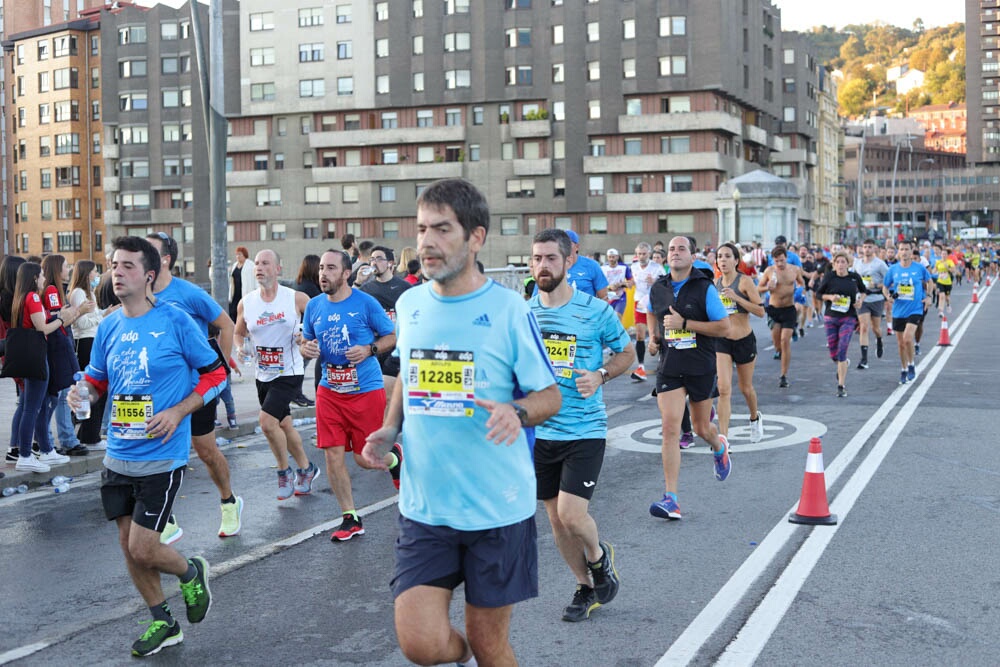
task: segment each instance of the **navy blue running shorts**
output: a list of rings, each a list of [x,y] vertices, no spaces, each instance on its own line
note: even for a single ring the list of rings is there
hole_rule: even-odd
[[[396,565],[391,585],[393,596],[397,597],[411,588],[423,585],[453,590],[464,581],[466,603],[485,608],[499,608],[538,596],[538,567],[537,534],[534,516],[517,523],[492,529],[473,531],[461,531],[449,527],[424,524],[399,515],[399,533],[395,546]]]

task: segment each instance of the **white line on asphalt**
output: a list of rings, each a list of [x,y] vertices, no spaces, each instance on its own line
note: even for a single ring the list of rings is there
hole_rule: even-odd
[[[732,612],[751,587],[784,547],[798,527],[782,519],[772,529],[751,554],[681,634],[655,665],[664,667],[688,664]],[[834,485],[841,472],[850,464],[887,416],[905,395],[912,384],[898,386],[848,443],[827,470],[825,477],[828,488]],[[961,334],[971,321],[975,306],[969,303],[956,320],[956,328],[963,326]],[[936,346],[920,361],[921,372],[917,379],[923,379],[923,369],[934,363],[940,349]],[[984,301],[990,287],[980,294],[980,302]],[[794,512],[798,503],[788,510]]]
[[[909,399],[897,414],[840,492],[830,505],[830,511],[838,516],[839,523],[834,526],[813,530],[764,598],[717,661],[716,666],[736,666],[752,664],[763,650],[809,576],[863,491],[874,475],[942,370],[968,327],[964,326],[956,333],[951,347],[944,351]]]
[[[606,416],[609,418],[624,411],[629,409],[632,406],[628,405],[622,405],[606,409]]]
[[[9,650],[0,654],[0,665],[24,658],[59,643],[63,642],[80,633],[108,622],[114,621],[139,612],[145,608],[144,604],[127,603],[117,608],[114,612],[89,618],[84,622],[74,625],[63,625],[57,635],[44,640]],[[218,564],[211,564],[210,572],[213,577],[224,575],[301,543],[340,525],[343,518],[338,518],[312,527],[284,539],[257,547],[244,554]],[[362,514],[368,515],[394,505],[398,500],[398,494],[357,510]]]

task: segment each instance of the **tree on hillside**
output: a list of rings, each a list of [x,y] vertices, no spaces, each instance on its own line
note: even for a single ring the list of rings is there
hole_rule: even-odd
[[[856,78],[848,81],[839,88],[838,95],[838,100],[841,110],[846,114],[850,116],[860,116],[865,110],[874,87],[871,81],[864,78]]]
[[[840,47],[840,57],[847,63],[862,57],[865,53],[864,45],[857,35],[851,35],[845,43]]]
[[[922,18],[919,17],[914,20],[913,25],[913,31],[919,34],[924,32],[925,26]]]

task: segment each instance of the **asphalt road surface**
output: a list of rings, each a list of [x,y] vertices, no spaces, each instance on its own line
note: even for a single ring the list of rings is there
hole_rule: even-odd
[[[789,389],[777,389],[778,361],[772,361],[763,321],[755,324],[761,351],[755,378],[767,429],[763,443],[750,446],[742,396],[734,396],[733,457],[733,473],[726,483],[715,482],[705,443],[683,452],[680,497],[684,520],[670,523],[648,516],[648,505],[662,494],[658,415],[646,384],[619,377],[606,387],[610,432],[604,469],[591,507],[603,538],[615,543],[622,587],[616,600],[577,625],[559,620],[575,582],[557,552],[543,511],[539,505],[540,597],[517,606],[510,634],[522,666],[685,665],[990,665],[1000,656],[1000,577],[995,573],[1000,544],[1000,448],[996,447],[997,341],[1000,301],[984,288],[978,306],[971,306],[969,284],[955,290],[950,347],[937,347],[939,320],[931,311],[916,381],[900,388],[895,338],[886,338],[885,358],[872,360],[868,371],[849,370],[847,399],[836,399],[836,382],[820,328],[794,344]],[[171,605],[184,626],[185,642],[145,660],[152,664],[221,665],[293,664],[394,666],[408,664],[396,645],[389,588],[398,515],[389,475],[350,468],[366,534],[343,544],[328,540],[340,514],[324,477],[313,496],[277,502],[274,463],[263,436],[251,436],[225,448],[237,492],[246,500],[242,535],[224,541],[217,538],[219,515],[216,492],[199,460],[193,458],[175,509],[186,536],[176,545],[184,555],[204,555],[211,564],[214,606],[202,625],[187,625],[175,582],[163,579]],[[126,575],[114,528],[101,513],[96,473],[74,481],[68,495],[41,489],[0,501],[0,628],[0,664],[80,666],[130,664],[129,647],[149,615]],[[827,491],[837,526],[807,527],[786,522],[799,501],[809,437],[822,436]],[[463,615],[460,588],[451,609],[457,624]],[[322,466],[320,452],[309,448],[311,459]]]

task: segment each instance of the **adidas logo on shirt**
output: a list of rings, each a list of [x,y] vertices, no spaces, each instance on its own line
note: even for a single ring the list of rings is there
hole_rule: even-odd
[[[473,321],[473,325],[480,326],[491,327],[491,323],[486,313],[485,312]]]

